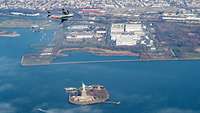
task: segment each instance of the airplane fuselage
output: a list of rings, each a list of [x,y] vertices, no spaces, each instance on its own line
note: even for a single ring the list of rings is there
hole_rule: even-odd
[[[55,19],[67,19],[73,17],[73,14],[69,14],[67,15],[52,15],[48,18]]]

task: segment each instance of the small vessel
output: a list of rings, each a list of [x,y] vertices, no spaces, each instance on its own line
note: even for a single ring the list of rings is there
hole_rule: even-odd
[[[109,95],[105,87],[101,85],[91,85],[87,86],[83,83],[82,82],[82,87],[78,88],[80,89],[74,88],[64,88],[65,90],[69,95],[69,102],[73,104],[80,105],[87,105],[100,103],[104,103],[109,99]]]

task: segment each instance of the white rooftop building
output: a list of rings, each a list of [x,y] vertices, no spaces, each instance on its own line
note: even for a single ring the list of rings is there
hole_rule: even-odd
[[[89,32],[79,32],[81,33],[77,32],[75,32],[71,33],[71,34],[66,36],[66,39],[72,39],[70,38],[79,39],[89,39],[94,37],[94,34],[93,34]]]
[[[143,32],[142,24],[126,24],[125,27],[125,31],[128,32]]]
[[[89,28],[88,25],[75,25],[68,27],[68,29],[75,30],[79,30],[88,29]]]
[[[111,33],[123,33],[125,30],[125,24],[112,24],[111,29]]]
[[[144,36],[145,36],[145,34],[141,23],[131,23],[126,24],[122,23],[123,24],[113,24],[111,28],[111,40],[116,41],[116,46],[132,46],[136,45],[139,40],[141,40],[141,37]]]
[[[135,36],[137,35],[129,34],[113,34],[112,37],[114,39],[111,39],[116,41],[116,46],[133,46],[137,44],[137,43],[140,39],[140,37]]]

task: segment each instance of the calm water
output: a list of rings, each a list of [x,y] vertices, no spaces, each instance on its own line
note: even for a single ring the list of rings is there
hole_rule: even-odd
[[[12,31],[17,31],[22,34],[21,37],[15,39],[3,38],[0,39],[0,103],[0,113],[42,113],[35,109],[42,108],[48,113],[200,113],[200,70],[199,72],[200,62],[195,61],[189,62],[172,61],[170,62],[147,62],[113,63],[96,64],[66,65],[43,66],[39,67],[20,67],[20,57],[26,53],[31,52],[30,48],[30,44],[37,44],[41,39],[41,33],[33,33],[28,29],[9,29]],[[121,101],[121,105],[100,104],[89,106],[82,106],[72,105],[68,103],[67,98],[68,95],[64,93],[64,87],[79,87],[83,81],[87,84],[102,84],[108,89],[112,98],[116,100]],[[80,52],[78,58],[90,58],[90,55],[80,55]]]

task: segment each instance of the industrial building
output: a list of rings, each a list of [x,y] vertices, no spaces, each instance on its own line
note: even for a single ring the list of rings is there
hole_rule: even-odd
[[[66,37],[66,39],[76,39],[74,40],[79,39],[90,39],[94,37],[94,34],[90,32],[71,32],[69,36],[68,34]]]
[[[185,22],[196,23],[200,23],[200,16],[198,14],[188,13],[163,13],[162,19],[168,21],[172,21],[172,22],[174,21],[177,22],[175,21],[180,22]]]
[[[113,38],[114,37],[115,37],[116,43],[117,46],[121,46],[125,45],[128,46],[132,46],[137,44],[138,40],[140,40],[140,37],[138,37],[135,35],[127,33],[120,33],[118,34],[114,34]]]
[[[112,40],[116,42],[116,46],[132,46],[136,45],[139,40],[141,40],[141,37],[145,36],[145,32],[144,31],[141,23],[119,23],[115,24],[112,24],[111,29],[111,40]]]
[[[68,29],[73,30],[84,30],[89,29],[89,26],[87,25],[74,25],[67,27]]]
[[[105,36],[105,34],[106,36],[105,31],[98,31],[94,32],[88,31],[73,31],[75,32],[70,32],[66,34],[64,44],[67,46],[72,47],[76,46],[74,47],[90,46],[94,47],[101,46],[105,45],[105,38],[106,40]]]

